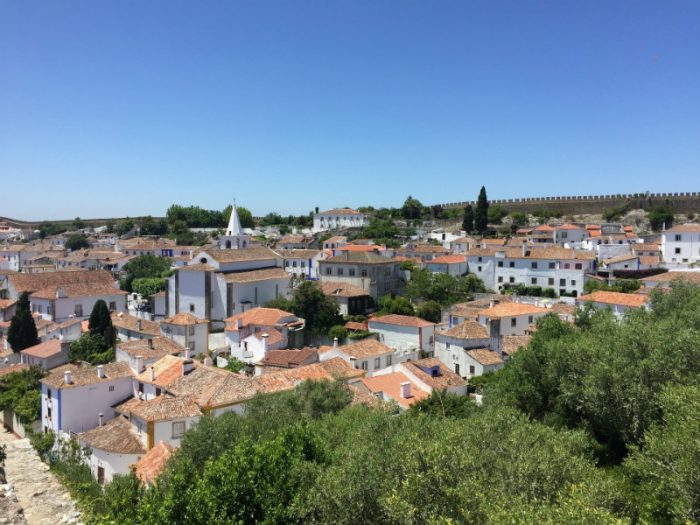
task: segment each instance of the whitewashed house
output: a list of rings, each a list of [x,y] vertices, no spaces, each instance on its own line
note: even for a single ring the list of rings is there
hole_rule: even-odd
[[[367,376],[371,376],[377,371],[390,366],[396,362],[394,349],[372,338],[368,338],[349,344],[338,347],[337,340],[332,347],[319,349],[319,361],[324,362],[339,357],[349,364],[354,368],[364,371]]]
[[[486,309],[479,312],[478,322],[489,329],[489,333],[490,337],[496,337],[514,335],[525,335],[528,330],[535,324],[537,319],[550,313],[549,309],[529,304],[521,303],[502,303]]]
[[[166,355],[184,355],[185,349],[174,341],[164,336],[158,336],[148,339],[135,339],[123,342],[116,343],[116,362],[120,363],[124,362],[138,375],[145,369]]]
[[[661,237],[661,246],[663,259],[666,264],[683,266],[687,267],[691,264],[700,262],[700,224],[690,223],[675,226],[662,232]]]
[[[369,224],[369,215],[349,208],[341,208],[324,211],[314,214],[313,225],[313,233],[324,231],[363,227]]]
[[[208,351],[208,347],[209,329],[207,320],[198,318],[192,314],[185,312],[181,312],[165,319],[160,324],[160,333],[165,337],[177,343],[180,347],[188,349],[193,356],[203,353]]]
[[[576,305],[580,307],[586,304],[591,304],[597,308],[610,308],[617,318],[621,318],[628,310],[641,308],[645,308],[649,300],[649,296],[644,294],[638,294],[634,293],[630,294],[624,293],[605,291],[596,291],[594,292],[577,298]]]
[[[466,366],[465,370],[462,372],[467,379],[482,375],[489,372],[495,372],[504,366],[504,362],[500,354],[492,350],[484,348],[485,349],[473,349],[465,352]]]
[[[421,351],[431,356],[434,348],[434,336],[435,324],[418,317],[393,314],[387,315],[368,319],[368,329],[372,332],[376,332],[379,336],[379,341],[394,349],[396,362],[407,360],[418,359]]]
[[[425,268],[434,273],[444,273],[456,277],[458,277],[466,274],[468,270],[468,266],[466,258],[464,255],[442,255],[434,258],[424,264]]]
[[[225,327],[226,343],[230,350],[230,355],[239,360],[249,363],[254,363],[263,359],[269,350],[288,348],[290,344],[290,336],[297,342],[301,343],[301,336],[304,326],[304,320],[299,318],[292,313],[277,309],[258,307],[227,318]]]
[[[69,342],[57,339],[52,339],[27,348],[20,352],[21,358],[21,363],[37,366],[46,371],[50,370],[67,363],[69,359]]]

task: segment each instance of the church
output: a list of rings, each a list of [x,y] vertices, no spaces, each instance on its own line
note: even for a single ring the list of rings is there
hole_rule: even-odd
[[[166,317],[177,313],[186,312],[210,321],[210,327],[215,330],[224,327],[226,318],[264,304],[278,296],[291,297],[291,277],[283,268],[283,258],[271,249],[259,245],[243,232],[235,205],[234,204],[225,234],[220,236],[216,246],[202,248],[186,266],[178,268],[168,280],[166,291]]]

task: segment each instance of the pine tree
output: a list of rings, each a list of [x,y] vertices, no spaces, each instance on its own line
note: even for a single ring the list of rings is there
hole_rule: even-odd
[[[7,340],[15,353],[40,343],[35,322],[30,310],[30,306],[28,293],[24,292],[20,297],[18,301],[16,312],[11,320]]]
[[[488,211],[489,205],[485,188],[484,186],[481,187],[474,214],[474,226],[477,231],[482,234],[486,231],[488,224]]]
[[[102,336],[104,343],[104,349],[108,348],[112,346],[114,342],[114,330],[111,318],[110,313],[104,300],[98,300],[93,307],[89,320],[89,330],[91,334]]]
[[[472,206],[469,203],[464,209],[462,228],[467,234],[471,233],[474,229],[474,211]]]

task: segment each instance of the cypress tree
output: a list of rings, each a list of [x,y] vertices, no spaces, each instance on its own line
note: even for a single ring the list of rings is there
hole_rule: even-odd
[[[102,336],[104,343],[104,349],[108,348],[112,346],[114,342],[114,331],[109,310],[104,300],[98,300],[93,307],[89,320],[89,330],[90,334]]]
[[[11,320],[7,338],[14,352],[19,352],[34,345],[39,344],[39,340],[36,325],[30,310],[28,293],[24,292],[19,298],[15,314]]]
[[[469,203],[464,209],[462,228],[467,234],[471,233],[474,229],[474,211],[472,206]]]
[[[486,231],[488,224],[488,211],[489,205],[485,188],[484,186],[481,187],[474,214],[474,227],[479,233],[483,233]]]

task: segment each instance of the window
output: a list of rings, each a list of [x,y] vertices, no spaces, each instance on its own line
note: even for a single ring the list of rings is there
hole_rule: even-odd
[[[160,396],[162,391],[161,392],[161,388],[156,388],[155,391],[156,396]]]
[[[51,419],[52,415],[52,410],[50,405],[48,406],[47,407],[47,418],[50,419]]]
[[[112,311],[116,311],[116,303],[115,301],[111,301],[109,304],[109,310]]]
[[[475,367],[474,365],[470,365],[469,370],[470,375],[474,375],[475,373]]]
[[[537,269],[538,267],[538,263],[536,262],[532,262],[531,264],[531,268],[533,269]]]
[[[532,324],[534,320],[533,316],[529,316],[528,319],[528,324]]]
[[[381,365],[381,360],[378,356],[374,361],[374,367],[375,369],[379,369]]]
[[[503,261],[498,261],[498,267],[501,268],[503,267]]]
[[[301,260],[303,261],[300,262],[300,266],[303,268],[307,267],[306,266],[306,261]]]
[[[391,354],[386,357],[386,366],[391,366],[392,362],[392,356]]]
[[[366,269],[362,269],[361,272],[361,277],[367,277],[367,271]]]
[[[326,267],[326,275],[332,275],[332,268],[330,267]]]
[[[675,247],[674,254],[681,254],[681,248],[677,247],[676,249]]]
[[[355,275],[355,270],[354,268],[350,268],[348,274],[350,275],[348,276],[354,277]]]
[[[195,306],[192,302],[189,306],[189,309],[191,313],[195,312]]]
[[[571,286],[576,286],[576,280],[571,280]]]
[[[681,236],[680,234],[676,234],[674,240],[677,241],[681,241]]]
[[[564,269],[568,269],[570,268],[570,264],[569,263],[565,263],[564,267],[566,268]]]
[[[554,262],[549,262],[549,266],[548,264],[549,269],[555,269],[556,265],[556,263]]]
[[[189,327],[189,335],[192,336],[195,334],[195,326],[193,325]]]
[[[82,317],[83,315],[83,313],[82,304],[76,304],[75,306],[74,313],[76,317]]]
[[[516,267],[515,266],[515,262],[514,261],[510,261],[509,263],[509,267],[512,268]]]
[[[289,265],[290,261],[286,260],[284,262],[284,266],[287,267],[289,267],[290,263]]]
[[[292,263],[292,267],[295,268],[297,267],[297,261],[293,261]]]
[[[575,269],[580,270],[582,269],[582,263],[576,263],[575,265]]]
[[[338,268],[337,269],[337,275],[339,276],[343,276],[344,272],[344,269],[340,267]]]
[[[511,321],[511,327],[516,327],[517,323],[517,319],[516,318],[512,318]]]
[[[114,392],[115,390],[115,386],[113,385],[109,385],[108,391],[110,392]]]
[[[185,422],[183,421],[175,421],[177,422],[173,422],[172,426],[173,438],[180,438],[185,432]]]
[[[478,272],[482,272],[482,267],[480,266],[478,266]]]
[[[140,382],[138,384],[138,391],[139,393],[143,393],[144,391],[144,384]]]
[[[511,276],[509,279],[509,283],[515,283],[515,278]]]
[[[498,277],[498,282],[501,283],[503,282],[503,277],[501,276]]]
[[[554,278],[549,278],[548,281],[548,285],[553,286],[554,284],[554,280],[555,282]]]
[[[566,279],[562,278],[561,280],[560,278],[560,286],[565,286],[566,284]]]
[[[361,369],[364,370],[368,370],[368,362],[366,361],[362,361],[360,364]]]
[[[459,363],[455,363],[454,366],[455,372],[458,376],[460,373],[460,367]]]
[[[478,257],[478,262],[482,262],[482,257]]]
[[[537,278],[533,277],[532,279],[531,277],[531,284],[536,285],[537,283]]]

